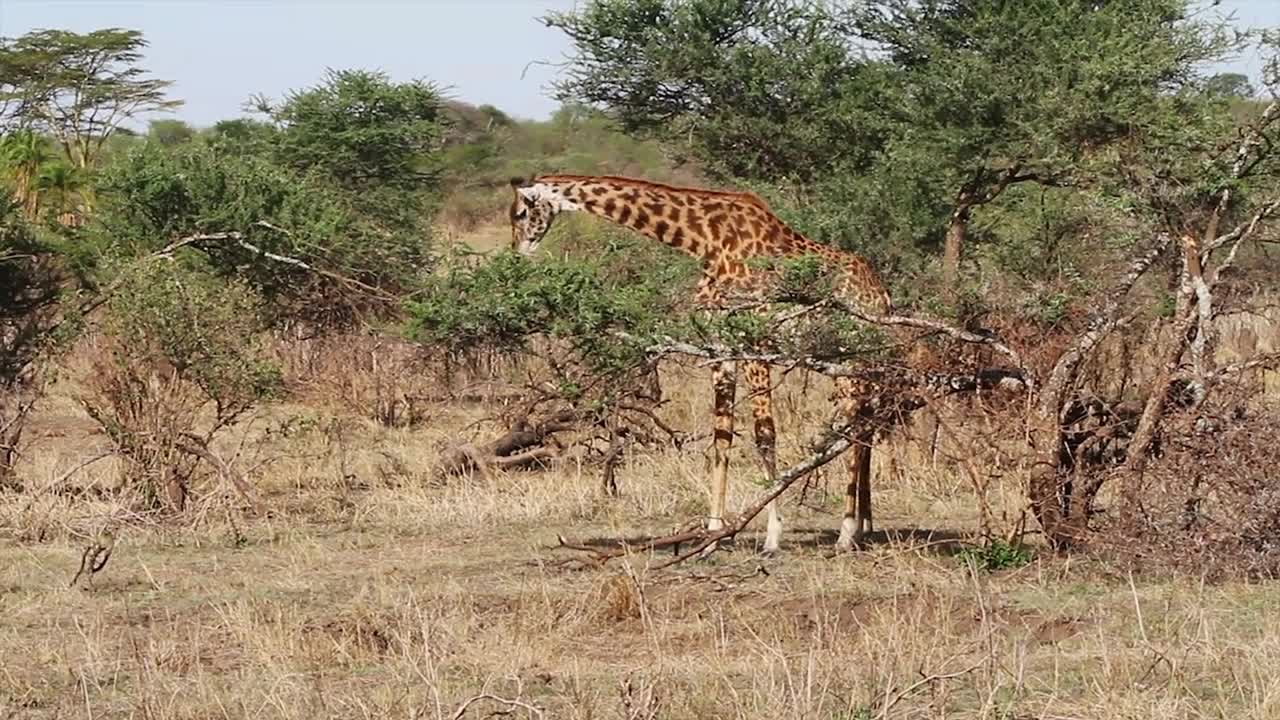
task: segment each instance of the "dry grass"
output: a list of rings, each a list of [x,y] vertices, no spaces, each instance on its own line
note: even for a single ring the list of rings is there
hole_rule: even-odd
[[[480,403],[439,406],[411,430],[299,406],[275,406],[242,426],[222,451],[261,445],[263,453],[238,456],[271,511],[249,518],[226,488],[207,487],[183,524],[152,524],[93,487],[111,482],[111,458],[66,474],[104,445],[70,400],[54,397],[40,408],[21,467],[29,491],[0,498],[0,718],[113,717],[454,718],[467,699],[487,693],[527,707],[479,699],[463,715],[569,718],[1136,718],[1271,717],[1280,715],[1280,603],[1270,585],[1205,585],[1192,578],[1131,577],[1088,560],[1041,558],[1023,569],[995,574],[976,573],[951,554],[956,544],[926,540],[974,532],[981,521],[974,493],[983,492],[997,532],[1015,522],[1022,504],[1016,468],[974,479],[942,449],[937,460],[919,441],[898,441],[879,455],[876,512],[883,534],[864,552],[831,557],[841,474],[833,469],[806,493],[804,508],[788,503],[785,556],[764,562],[752,552],[759,535],[741,538],[734,550],[669,573],[647,571],[642,557],[593,570],[557,567],[556,534],[584,539],[666,532],[703,512],[706,460],[699,451],[634,453],[619,473],[620,500],[601,499],[597,470],[567,464],[548,471],[433,483],[430,470],[440,450],[493,411]],[[807,431],[825,411],[825,388],[792,380],[780,394],[783,457],[797,457]],[[667,381],[671,420],[688,427],[705,415],[707,380],[694,373]],[[115,554],[88,585],[68,589],[83,547],[106,529],[116,533]],[[746,502],[757,474],[749,443],[738,444],[733,502]]]

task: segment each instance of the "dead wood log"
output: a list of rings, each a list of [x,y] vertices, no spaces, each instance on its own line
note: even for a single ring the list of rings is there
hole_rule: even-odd
[[[546,447],[545,443],[552,441],[557,433],[578,429],[585,418],[576,410],[562,410],[537,423],[531,423],[524,417],[519,418],[506,433],[485,443],[461,443],[443,452],[435,474],[441,478],[471,473],[485,475],[490,468],[513,469],[542,466],[559,455],[558,449]]]

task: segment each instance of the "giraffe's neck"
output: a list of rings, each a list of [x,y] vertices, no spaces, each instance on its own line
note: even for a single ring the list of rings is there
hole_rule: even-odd
[[[665,244],[693,257],[704,260],[724,255],[722,234],[736,205],[751,197],[744,194],[726,193],[672,187],[626,178],[562,175],[538,177],[535,182],[551,188],[564,200],[560,209],[582,211],[602,218]]]

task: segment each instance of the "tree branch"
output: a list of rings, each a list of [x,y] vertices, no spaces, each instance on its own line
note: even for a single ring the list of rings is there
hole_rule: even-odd
[[[928,330],[946,335],[956,340],[971,344],[985,345],[1005,356],[1018,368],[1026,371],[1021,355],[992,335],[981,335],[932,319],[900,315],[877,315],[869,313],[847,303],[836,303],[844,311],[866,322],[880,325],[909,327]]]
[[[654,567],[660,569],[683,562],[715,546],[719,541],[736,536],[771,502],[780,496],[796,482],[840,456],[854,444],[851,434],[854,422],[841,422],[836,424],[817,445],[810,455],[780,473],[775,481],[743,512],[723,528],[717,531],[695,530],[653,539],[645,544],[645,548],[653,550],[694,541],[694,548]],[[590,552],[598,562],[603,562],[629,553],[631,548],[624,546],[608,550],[601,550],[580,544],[574,544],[559,536],[559,547]]]
[[[185,442],[179,441],[176,446],[179,450],[204,460],[217,469],[221,477],[229,483],[242,497],[255,513],[260,512],[260,507],[253,497],[248,483],[243,476],[227,463],[210,450],[206,441],[196,434],[182,431],[181,435]]]
[[[832,377],[856,377],[946,393],[1001,387],[1009,389],[1026,389],[1031,384],[1022,368],[984,370],[974,374],[955,374],[914,370],[910,368],[880,364],[856,366],[809,356],[799,356],[782,353],[768,353],[739,350],[718,344],[698,345],[669,338],[662,338],[657,342],[646,346],[645,351],[652,355],[681,354],[714,362],[729,361],[752,361],[807,369]],[[626,333],[617,333],[621,338],[634,340],[638,339]]]

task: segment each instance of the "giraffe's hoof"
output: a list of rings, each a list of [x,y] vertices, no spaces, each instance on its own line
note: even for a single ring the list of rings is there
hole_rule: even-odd
[[[767,545],[761,549],[758,554],[763,558],[772,559],[780,557],[782,553],[779,547],[775,545],[771,546]]]
[[[835,543],[835,550],[839,553],[853,552],[862,548],[862,544],[860,539],[847,538],[843,537]]]

